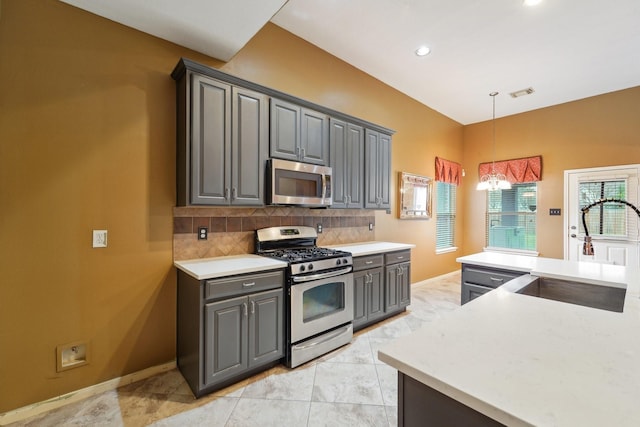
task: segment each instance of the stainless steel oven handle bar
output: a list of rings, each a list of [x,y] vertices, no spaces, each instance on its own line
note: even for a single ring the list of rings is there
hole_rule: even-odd
[[[348,273],[352,271],[352,267],[348,265],[348,267],[333,271],[325,273],[320,273],[308,276],[296,276],[292,277],[293,282],[298,283],[306,282],[321,279],[328,278],[341,275]]]

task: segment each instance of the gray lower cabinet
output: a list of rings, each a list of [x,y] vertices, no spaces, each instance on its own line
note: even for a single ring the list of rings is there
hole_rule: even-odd
[[[462,305],[490,291],[515,278],[527,273],[523,272],[468,264],[462,264],[461,285],[461,303]]]
[[[385,299],[383,265],[384,261],[383,254],[359,257],[354,259],[354,319],[353,324],[354,330],[360,329],[385,317],[384,303]]]
[[[403,311],[410,303],[411,290],[410,289],[410,251],[406,250],[385,254],[385,312],[396,312]]]
[[[330,145],[330,165],[332,169],[332,187],[333,199],[332,208],[363,208],[364,182],[364,128],[335,118],[331,118],[329,135]]]
[[[279,289],[211,303],[205,306],[205,325],[204,329],[205,341],[205,385],[228,379],[261,364],[282,358],[283,352],[283,291]]]
[[[275,98],[271,98],[270,105],[270,115],[271,131],[270,157],[322,165],[328,165],[329,159],[329,119],[327,115],[298,105]]]
[[[367,129],[365,133],[365,192],[364,207],[375,209],[390,209],[390,185],[391,163],[391,136],[383,133]]]
[[[203,395],[279,363],[284,354],[284,273],[280,270],[261,273],[234,276],[208,280],[198,280],[178,270],[177,363],[179,368],[196,397]]]
[[[229,84],[197,73],[187,72],[177,81],[178,93],[177,184],[177,205],[264,205],[264,196],[265,163],[268,156],[268,96]]]

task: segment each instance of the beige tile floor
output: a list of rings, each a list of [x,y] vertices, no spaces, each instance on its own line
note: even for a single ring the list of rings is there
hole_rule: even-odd
[[[396,338],[410,333],[460,306],[460,273],[456,272],[412,286],[412,303],[406,312],[356,333],[351,344],[293,370],[278,366],[222,390],[196,400],[177,369],[161,374],[13,424],[13,426],[192,426],[281,426],[397,426],[397,375],[394,369],[377,360],[377,349]]]

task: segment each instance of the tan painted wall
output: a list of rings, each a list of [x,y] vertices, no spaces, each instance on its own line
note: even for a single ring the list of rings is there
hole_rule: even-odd
[[[563,258],[563,216],[549,216],[549,208],[563,208],[564,170],[605,166],[640,163],[640,121],[637,116],[640,106],[640,87],[629,89],[503,118],[496,121],[496,160],[542,155],[543,163],[542,181],[538,184],[538,249],[542,257]],[[481,251],[484,245],[484,228],[485,224],[486,194],[475,190],[474,185],[468,185],[464,190],[465,207],[463,212],[465,236],[463,253],[468,254]],[[464,127],[464,165],[467,170],[467,182],[478,180],[478,163],[492,160],[491,135],[491,121]],[[498,111],[500,103],[516,102],[503,94],[496,102]],[[489,110],[491,105],[487,94]]]
[[[172,360],[175,356],[175,271],[172,266],[172,211],[175,195],[175,86],[169,75],[181,55],[239,76],[396,130],[393,143],[393,174],[400,170],[433,176],[435,154],[456,161],[462,161],[462,126],[423,106],[273,25],[267,25],[233,60],[226,64],[52,0],[1,0],[0,11],[0,273],[0,413]],[[413,282],[456,269],[455,254],[433,258],[435,221],[413,223],[397,221],[395,207],[391,215],[376,214],[376,239],[415,243]],[[78,340],[91,340],[93,357],[90,365],[61,373],[55,372],[55,346]],[[91,229],[109,229],[109,248],[91,249]]]

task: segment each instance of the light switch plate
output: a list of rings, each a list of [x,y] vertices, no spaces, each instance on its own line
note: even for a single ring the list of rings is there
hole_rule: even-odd
[[[107,230],[93,230],[93,248],[106,248],[107,246]]]

